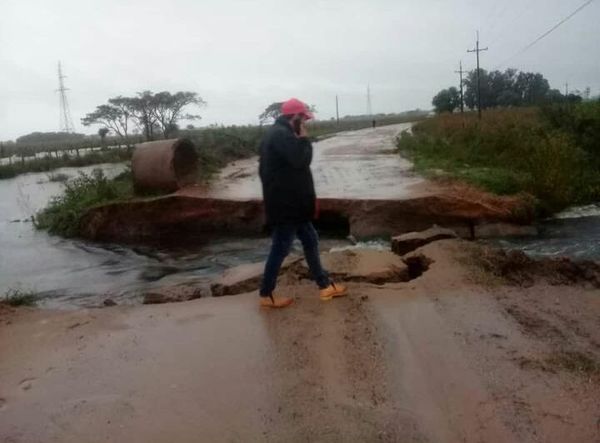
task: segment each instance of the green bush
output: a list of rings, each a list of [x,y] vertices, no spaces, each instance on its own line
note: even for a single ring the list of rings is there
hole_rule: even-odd
[[[28,291],[20,289],[14,289],[10,288],[12,289],[8,289],[3,298],[0,298],[0,302],[6,304],[10,306],[34,306],[36,303],[38,298],[36,294],[32,291]]]
[[[49,205],[36,215],[36,228],[45,229],[51,233],[69,237],[77,236],[79,232],[79,225],[81,217],[86,210],[94,206],[132,197],[133,193],[131,181],[128,175],[124,174],[113,180],[108,180],[100,169],[96,169],[90,174],[80,173],[77,178],[66,182],[63,194],[52,199]]]
[[[600,161],[600,100],[586,102],[575,105],[571,104],[558,104],[542,108],[542,115],[547,122],[554,128],[562,131],[573,137],[577,146],[586,151],[596,159]]]

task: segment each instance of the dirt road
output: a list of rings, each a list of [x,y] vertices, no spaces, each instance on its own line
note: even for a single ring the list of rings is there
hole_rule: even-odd
[[[401,199],[415,196],[424,190],[418,186],[424,184],[425,180],[411,172],[412,163],[400,157],[395,151],[394,137],[402,131],[410,128],[412,123],[405,123],[355,131],[343,132],[314,144],[312,168],[317,193],[320,198],[373,199]],[[262,198],[258,169],[257,158],[252,158],[235,162],[222,170],[219,177],[208,191],[202,189],[202,194],[209,197],[238,200]],[[184,194],[194,193],[193,186],[178,192]]]
[[[0,314],[0,442],[343,442],[347,441],[446,442],[599,442],[600,385],[595,372],[569,371],[551,359],[565,349],[582,349],[598,357],[600,305],[597,292],[576,287],[551,287],[539,284],[525,290],[502,286],[487,288],[473,282],[471,271],[457,259],[466,247],[452,241],[432,244],[422,252],[435,261],[427,273],[414,281],[380,286],[354,283],[349,298],[320,303],[311,284],[302,283],[286,289],[297,298],[294,307],[280,311],[260,311],[255,293],[166,305],[110,308],[70,312],[27,310]]]

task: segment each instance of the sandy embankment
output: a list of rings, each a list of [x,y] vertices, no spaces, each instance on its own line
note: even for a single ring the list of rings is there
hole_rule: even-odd
[[[61,312],[27,309],[0,314],[0,442],[108,442],[293,441],[514,442],[593,442],[599,440],[600,384],[597,363],[600,359],[600,294],[580,283],[556,287],[536,277],[528,288],[508,285],[473,265],[472,245],[454,240],[433,243],[420,251],[433,261],[425,275],[408,282],[379,285],[352,281],[350,297],[324,304],[317,299],[313,286],[302,280],[284,289],[297,298],[294,307],[280,311],[260,311],[255,293],[172,304]]]

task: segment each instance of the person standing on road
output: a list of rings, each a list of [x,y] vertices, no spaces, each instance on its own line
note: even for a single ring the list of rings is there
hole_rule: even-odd
[[[281,115],[267,132],[260,145],[259,173],[262,184],[263,196],[267,225],[272,228],[272,242],[270,252],[266,262],[260,290],[260,306],[280,309],[293,303],[293,298],[274,294],[278,276],[282,263],[289,253],[294,240],[297,236],[302,244],[305,258],[313,279],[319,287],[321,300],[330,300],[347,294],[347,289],[343,286],[334,284],[321,264],[319,253],[318,235],[312,223],[317,214],[316,195],[310,166],[312,159],[312,145],[307,135],[306,121],[314,117],[305,103],[293,98],[282,104]]]

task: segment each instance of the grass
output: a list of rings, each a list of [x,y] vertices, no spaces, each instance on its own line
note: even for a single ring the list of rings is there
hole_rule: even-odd
[[[45,229],[51,233],[67,237],[76,237],[79,233],[79,225],[82,215],[91,207],[116,201],[126,200],[133,197],[133,188],[130,171],[123,174],[110,181],[100,169],[96,169],[90,174],[80,173],[78,177],[65,183],[65,189],[63,194],[52,199],[48,206],[37,214],[35,218],[35,224],[38,229]]]
[[[27,291],[20,289],[8,289],[8,290],[0,301],[4,304],[15,307],[18,306],[35,306],[38,296],[32,291]]]
[[[213,175],[230,162],[241,159],[251,157],[258,154],[258,149],[260,141],[266,129],[255,126],[248,126],[246,127],[235,127],[205,128],[200,130],[186,131],[181,131],[181,136],[190,138],[195,145],[200,159],[200,179],[205,180],[211,179]]]
[[[578,142],[577,133],[551,123],[538,108],[517,108],[485,111],[481,123],[475,113],[440,115],[419,123],[413,127],[412,133],[404,132],[397,140],[398,150],[414,162],[416,170],[430,177],[448,177],[464,181],[496,194],[507,195],[526,193],[536,197],[540,214],[547,215],[560,210],[571,204],[582,204],[600,200],[600,152],[591,152]],[[600,111],[597,118],[600,122]]]

